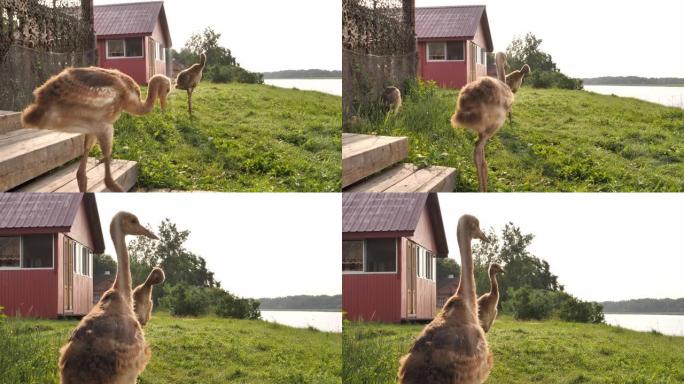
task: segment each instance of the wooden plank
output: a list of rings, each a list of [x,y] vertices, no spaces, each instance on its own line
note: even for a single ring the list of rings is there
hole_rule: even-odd
[[[0,134],[22,129],[21,122],[21,112],[4,111],[0,111]]]
[[[369,135],[358,134],[348,133],[342,133],[342,144],[343,146],[348,145],[357,141],[363,140],[365,138],[369,137]]]
[[[56,171],[45,175],[18,188],[17,191],[28,192],[79,192],[78,185],[76,178],[76,173],[79,163],[75,162]],[[111,165],[112,175],[114,179],[123,189],[127,191],[133,188],[137,181],[138,171],[138,164],[133,161],[113,159]],[[88,192],[107,192],[108,190],[104,184],[104,164],[93,158],[89,158],[87,164]]]
[[[0,140],[0,191],[7,191],[49,171],[81,155],[83,151],[83,136],[79,134],[70,134],[50,131],[22,130],[27,132],[12,132],[7,140]]]
[[[385,192],[435,192],[435,190],[430,189],[430,186],[440,186],[442,178],[446,177],[444,167],[429,167],[420,169],[415,172],[391,187],[385,190]]]
[[[400,163],[382,172],[376,174],[365,180],[355,184],[344,190],[344,192],[382,192],[414,173],[418,169],[415,165],[404,163]]]
[[[401,161],[408,156],[408,138],[404,137],[372,136],[363,134],[361,139],[342,147],[342,184],[343,188]]]
[[[392,168],[377,174],[368,179],[356,184],[349,188],[344,190],[344,192],[452,192],[455,185],[456,170],[453,168],[436,166],[420,169],[414,165],[410,164],[400,164]]]

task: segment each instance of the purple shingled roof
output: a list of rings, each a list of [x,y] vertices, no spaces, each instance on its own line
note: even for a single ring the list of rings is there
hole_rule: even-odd
[[[163,1],[153,1],[151,2],[145,2],[114,4],[94,6],[94,26],[96,35],[101,36],[126,35],[151,35],[156,25],[161,16],[162,29],[169,47],[171,46],[171,41],[163,5]]]
[[[70,193],[24,193],[13,192],[9,193],[0,193],[0,232],[15,232],[23,230],[39,230],[47,232],[69,232],[73,224],[81,202],[85,204],[87,215],[95,247],[94,251],[101,254],[104,250],[104,242],[94,194]]]
[[[412,236],[418,224],[422,210],[427,206],[438,249],[439,256],[444,257],[448,256],[448,249],[437,195],[433,193],[344,193],[342,211],[342,233],[377,233],[386,232],[408,237]]]
[[[445,38],[457,38],[472,39],[475,35],[477,31],[478,25],[482,22],[489,51],[493,49],[493,44],[491,38],[486,10],[486,6],[448,6],[446,7],[418,7],[415,11],[415,25],[417,39]]]

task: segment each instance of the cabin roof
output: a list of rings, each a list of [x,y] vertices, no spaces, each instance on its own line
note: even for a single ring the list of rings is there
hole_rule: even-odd
[[[33,230],[37,229],[44,230],[49,233],[70,232],[81,203],[84,203],[90,231],[92,235],[96,253],[104,253],[104,241],[94,194],[70,193],[0,193],[0,233],[15,233],[21,230]]]
[[[406,237],[413,236],[418,224],[423,208],[427,207],[437,246],[437,255],[445,258],[448,254],[448,248],[438,199],[436,194],[432,193],[348,193],[343,195],[343,208],[342,226],[343,233],[384,233]]]
[[[417,7],[415,11],[415,23],[416,35],[418,39],[450,38],[470,40],[474,38],[477,32],[478,27],[482,22],[486,42],[489,47],[484,47],[489,51],[493,51],[493,45],[486,10],[486,6],[482,5],[476,6],[453,6],[431,7]]]
[[[94,27],[96,35],[101,36],[130,35],[152,35],[158,20],[161,22],[162,32],[169,48],[172,44],[167,21],[164,9],[163,1],[154,1],[152,2],[142,2],[115,4],[101,5],[94,6]]]

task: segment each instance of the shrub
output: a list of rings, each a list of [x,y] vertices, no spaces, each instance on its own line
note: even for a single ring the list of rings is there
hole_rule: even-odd
[[[165,286],[165,295],[160,300],[160,305],[168,310],[174,316],[199,316],[207,313],[210,305],[210,297],[208,289],[201,287],[188,285],[183,282],[178,284]]]
[[[529,77],[529,83],[534,88],[557,88],[575,90],[579,90],[583,89],[583,83],[581,79],[575,79],[567,76],[560,72],[552,71],[544,71],[539,70],[535,71],[532,71]]]
[[[553,307],[553,301],[550,291],[537,289],[533,289],[528,286],[524,286],[517,289],[509,288],[508,293],[509,298],[505,303],[508,310],[513,313],[514,317],[519,320],[530,320],[528,319],[542,320],[548,318],[551,314]]]
[[[218,83],[223,83],[236,82],[240,83],[263,84],[263,74],[249,71],[239,66],[227,65],[215,65],[210,67],[207,72],[207,77],[211,82]]]
[[[217,316],[224,317],[242,319],[259,319],[261,316],[259,308],[260,303],[256,300],[240,298],[228,292],[221,289],[216,289],[213,295],[214,299],[213,305],[214,311]]]
[[[570,297],[562,303],[560,307],[559,316],[561,320],[574,322],[591,323],[602,323],[604,320],[603,309],[600,304],[593,302],[585,302],[573,297]]]

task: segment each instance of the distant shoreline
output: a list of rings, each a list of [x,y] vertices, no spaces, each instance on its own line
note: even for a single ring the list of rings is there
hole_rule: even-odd
[[[342,78],[340,77],[264,77],[264,80],[328,80],[326,79],[335,80],[342,80]]]
[[[684,316],[684,312],[607,312],[603,311],[605,315],[611,314],[609,315],[669,315],[680,316]]]
[[[620,84],[590,83],[585,83],[584,86],[590,86],[588,87],[595,86],[639,86],[660,87],[668,88],[669,87],[684,87],[684,84],[623,84],[625,83]]]
[[[300,309],[270,309],[260,308],[260,311],[282,312],[286,311],[291,312],[342,312],[342,308],[332,309],[304,309],[298,308]]]

